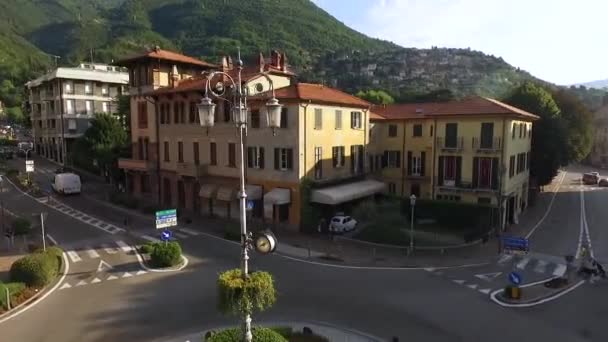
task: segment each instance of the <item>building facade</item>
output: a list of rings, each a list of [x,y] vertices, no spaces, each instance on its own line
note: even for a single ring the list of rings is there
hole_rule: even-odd
[[[398,105],[374,108],[374,112],[379,115],[372,122],[371,144],[370,149],[374,153],[369,159],[375,161],[372,167],[377,177],[387,183],[389,193],[399,196],[409,196],[413,194],[420,198],[483,204],[502,208],[504,223],[515,223],[528,202],[529,166],[532,122],[539,117],[492,99],[475,97],[453,102]]]
[[[71,146],[75,139],[83,135],[90,125],[91,121],[96,113],[117,113],[117,105],[118,97],[126,92],[125,88],[129,81],[129,75],[123,68],[101,64],[82,64],[75,68],[60,67],[26,84],[29,93],[28,104],[32,125],[34,144],[36,153],[64,165],[71,150]]]

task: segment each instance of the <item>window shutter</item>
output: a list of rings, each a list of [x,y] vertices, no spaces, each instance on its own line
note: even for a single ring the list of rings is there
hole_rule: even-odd
[[[274,151],[274,166],[275,170],[279,170],[280,168],[280,150],[279,148],[275,148]]]
[[[497,158],[492,158],[492,166],[491,164],[492,170],[492,180],[491,178],[492,184],[492,189],[497,190],[499,186],[498,182],[499,166],[499,159]]]
[[[461,178],[462,174],[461,173],[462,161],[462,157],[456,157],[456,184],[460,184],[461,182]]]
[[[382,158],[382,168],[386,168],[388,165],[388,151],[384,151],[384,154]]]
[[[426,159],[425,157],[426,155],[424,151],[422,151],[421,154],[420,161],[421,159],[420,174],[422,176],[426,175],[425,174],[425,165]]]
[[[353,128],[355,127],[355,117],[354,112],[351,112],[350,115],[350,127]]]
[[[438,185],[441,186],[443,185],[444,171],[444,157],[442,156],[440,156],[438,162]]]
[[[474,157],[473,160],[473,169],[472,182],[474,187],[477,188],[479,183],[479,159],[478,157]]]
[[[332,150],[332,162],[334,169],[337,165],[337,152],[338,148],[337,147],[333,147]]]
[[[259,168],[262,169],[265,167],[264,162],[264,149],[265,148],[261,147],[259,149]]]
[[[410,175],[412,174],[412,153],[411,151],[407,151],[407,174]]]
[[[355,167],[355,146],[351,146],[350,149],[350,157],[351,161],[350,166],[351,172],[354,173]]]
[[[284,106],[281,110],[281,116],[280,120],[281,120],[280,124],[280,128],[288,128],[288,109],[285,107]]]
[[[291,170],[293,167],[293,149],[287,149],[287,169]]]
[[[254,148],[252,147],[248,147],[247,150],[247,167],[249,168],[253,168],[254,150]]]

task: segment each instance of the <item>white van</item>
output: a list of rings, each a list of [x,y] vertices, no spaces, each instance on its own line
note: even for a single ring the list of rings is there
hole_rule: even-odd
[[[53,190],[61,194],[79,194],[81,191],[81,181],[79,176],[73,173],[60,173],[55,175],[52,185]]]

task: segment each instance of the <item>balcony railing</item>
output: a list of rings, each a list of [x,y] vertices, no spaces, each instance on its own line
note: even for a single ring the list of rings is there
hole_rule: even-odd
[[[437,185],[438,189],[444,192],[463,193],[494,193],[498,190],[490,187],[481,187],[478,185],[472,184],[474,183],[470,181],[448,180],[444,180],[442,185]],[[435,184],[439,184],[438,177],[435,177]]]
[[[499,137],[495,137],[491,139],[488,141],[482,141],[482,139],[474,136],[473,140],[473,144],[472,142],[473,149],[477,150],[477,152],[496,152],[501,150],[502,148],[502,139]]]
[[[118,160],[118,166],[121,170],[122,169],[141,171],[147,171],[153,169],[154,165],[153,161],[146,160],[130,159],[122,158]]]
[[[194,163],[188,162],[186,163],[177,163],[176,171],[178,175],[183,176],[192,177],[196,178],[205,176],[207,175],[208,165],[206,164],[197,165]]]
[[[437,144],[438,148],[443,150],[444,151],[450,151],[455,152],[462,151],[464,148],[464,137],[458,137],[450,139],[447,139],[443,137],[437,137]]]

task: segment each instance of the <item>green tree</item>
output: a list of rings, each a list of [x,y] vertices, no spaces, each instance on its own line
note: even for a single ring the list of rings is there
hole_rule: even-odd
[[[445,102],[453,100],[456,98],[453,92],[449,89],[438,89],[426,93],[417,91],[402,91],[399,96],[398,99],[399,102],[408,103],[414,103],[437,102]]]
[[[21,124],[25,123],[26,119],[26,118],[22,111],[20,107],[12,107],[6,109],[6,117],[9,122],[15,124]]]
[[[356,96],[372,103],[380,105],[384,105],[391,104],[395,102],[394,98],[386,92],[382,90],[375,90],[369,89],[371,90],[361,91],[357,92]]]
[[[580,98],[570,91],[563,88],[559,88],[551,93],[560,110],[560,116],[564,121],[567,131],[567,137],[566,144],[568,148],[567,158],[568,162],[578,162],[582,160],[588,155],[591,150],[593,142],[593,115]]]
[[[550,183],[557,174],[558,167],[566,165],[568,161],[567,132],[564,121],[561,117],[559,108],[550,93],[542,87],[538,86],[531,82],[526,82],[515,89],[505,101],[514,106],[540,116],[540,120],[534,123],[532,138],[532,145],[530,167],[531,176],[535,177],[539,185],[542,186]]]

